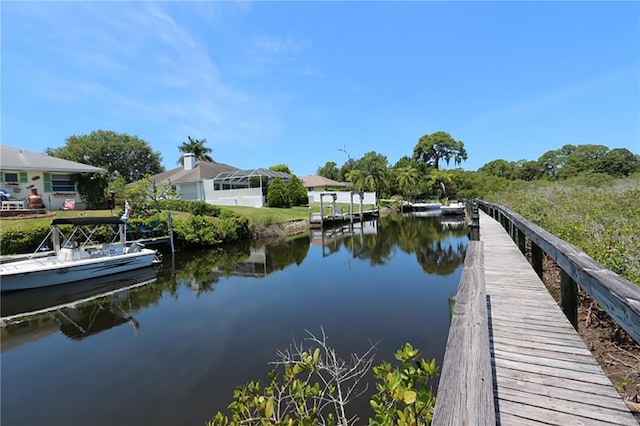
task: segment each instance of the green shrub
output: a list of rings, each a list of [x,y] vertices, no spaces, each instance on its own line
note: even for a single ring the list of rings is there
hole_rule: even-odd
[[[186,220],[176,220],[173,225],[174,237],[178,242],[192,246],[197,246],[204,247],[217,245],[221,243],[223,239],[220,239],[217,225],[218,219],[216,218],[192,215]]]
[[[584,174],[567,181],[548,183],[537,181],[519,189],[490,196],[487,200],[506,207],[514,211],[558,237],[574,245],[605,266],[635,284],[640,285],[640,257],[638,250],[640,241],[640,176],[612,181],[599,174]]]
[[[281,208],[290,206],[289,195],[287,189],[284,184],[280,178],[275,178],[269,187],[267,194],[267,207],[277,207]]]
[[[202,216],[211,216],[215,217],[220,215],[221,209],[220,207],[209,204],[203,201],[179,200],[161,200],[160,205],[162,210],[180,211]]]
[[[308,194],[301,181],[298,177],[294,175],[287,187],[288,196],[292,206],[300,206],[308,204]]]
[[[13,254],[32,253],[35,251],[46,236],[50,228],[44,225],[24,230],[10,230],[0,233],[0,253],[3,255]],[[51,248],[50,243],[48,248]]]

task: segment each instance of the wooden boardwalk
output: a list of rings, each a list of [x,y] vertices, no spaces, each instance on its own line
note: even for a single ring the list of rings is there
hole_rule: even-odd
[[[638,424],[613,386],[535,272],[501,225],[485,213],[480,211],[480,239],[484,246],[484,268],[491,358],[496,411],[496,424],[503,425],[634,425]],[[477,424],[487,424],[479,418]]]

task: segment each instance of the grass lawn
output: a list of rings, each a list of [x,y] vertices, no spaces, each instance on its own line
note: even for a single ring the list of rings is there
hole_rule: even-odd
[[[309,209],[305,207],[279,208],[267,208],[269,207],[258,208],[242,206],[224,206],[224,207],[248,218],[253,223],[265,225],[287,222],[297,220],[309,219]]]

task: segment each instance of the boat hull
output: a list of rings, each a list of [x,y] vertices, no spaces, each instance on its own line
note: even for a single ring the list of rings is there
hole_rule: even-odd
[[[2,292],[37,288],[56,285],[125,272],[150,266],[154,263],[156,254],[154,250],[144,249],[138,253],[110,256],[97,259],[88,259],[71,262],[58,262],[54,259],[48,258],[14,262],[1,266],[0,275],[0,288]]]
[[[441,206],[441,211],[443,215],[463,215],[465,212],[465,207],[463,206]]]

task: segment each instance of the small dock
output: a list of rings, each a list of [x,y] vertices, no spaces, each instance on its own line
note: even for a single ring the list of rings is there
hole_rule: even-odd
[[[502,224],[480,211],[480,240],[470,242],[454,310],[436,402],[433,425],[638,425],[637,421],[561,309]],[[507,227],[515,232],[515,221]]]
[[[310,213],[309,223],[311,228],[316,228],[331,227],[346,224],[365,221],[379,216],[379,210],[366,210],[359,213],[352,213],[354,214],[336,212],[332,214],[324,215],[320,213]]]

